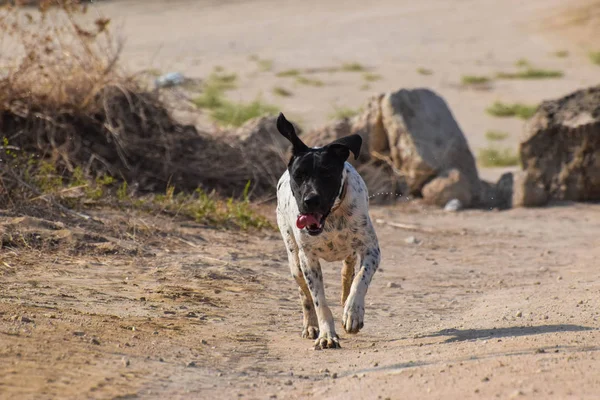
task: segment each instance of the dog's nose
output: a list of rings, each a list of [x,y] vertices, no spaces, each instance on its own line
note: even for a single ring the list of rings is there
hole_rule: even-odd
[[[309,194],[303,200],[305,207],[309,209],[313,207],[317,207],[319,205],[320,199],[319,195],[315,194]]]

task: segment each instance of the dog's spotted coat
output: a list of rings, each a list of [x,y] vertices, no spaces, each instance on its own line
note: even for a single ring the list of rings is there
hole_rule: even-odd
[[[357,333],[363,326],[365,307],[365,296],[373,275],[378,267],[381,255],[376,234],[368,213],[368,193],[364,181],[352,165],[345,162],[340,190],[331,212],[327,218],[322,233],[317,236],[312,236],[304,229],[298,229],[295,221],[300,212],[290,187],[290,175],[287,170],[280,179],[277,188],[277,222],[286,246],[291,273],[298,284],[303,308],[304,320],[302,336],[316,340],[315,345],[321,348],[332,348],[339,347],[339,340],[335,330],[333,316],[326,302],[321,268],[319,258],[329,262],[343,261],[341,302],[344,308],[342,324],[347,333]],[[358,260],[360,266],[355,274],[355,267]]]

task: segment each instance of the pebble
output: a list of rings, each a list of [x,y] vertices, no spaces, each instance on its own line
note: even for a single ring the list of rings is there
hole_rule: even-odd
[[[20,318],[21,322],[26,323],[33,323],[34,321],[34,320],[29,318],[25,316],[23,316]]]
[[[337,379],[338,375],[337,373],[333,373],[332,376],[333,379]]]
[[[292,380],[287,380],[285,383],[286,386],[291,386],[293,384]]]
[[[457,199],[453,199],[449,201],[448,202],[444,207],[444,211],[451,212],[456,212],[462,209],[463,209],[463,205],[461,201]]]
[[[420,242],[416,237],[412,236],[405,238],[404,242],[408,244],[419,244]]]
[[[93,337],[90,341],[90,343],[96,345],[100,345],[100,343],[98,339],[94,338]]]
[[[399,288],[402,287],[398,284],[394,282],[388,282],[387,285],[388,288]]]
[[[56,315],[54,314],[45,314],[43,315],[47,318],[54,319],[56,318]]]
[[[206,345],[209,343],[204,339],[201,339],[201,344]]]
[[[519,311],[515,314],[517,315],[515,316],[519,318],[522,317],[523,313],[522,315],[522,311]]]
[[[130,361],[127,358],[123,357],[121,361],[124,366],[127,367],[130,365]]]
[[[85,332],[80,331],[76,331],[72,333],[74,334],[72,335],[80,337],[85,336]]]
[[[196,367],[196,363],[193,361],[190,362],[185,366],[189,368],[194,368]]]

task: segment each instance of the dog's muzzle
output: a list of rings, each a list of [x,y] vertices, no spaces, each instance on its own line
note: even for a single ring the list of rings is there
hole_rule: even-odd
[[[307,232],[312,236],[316,236],[320,234],[323,230],[325,221],[325,216],[320,214],[314,213],[308,214],[300,214],[297,219],[296,226],[300,229],[306,228]]]

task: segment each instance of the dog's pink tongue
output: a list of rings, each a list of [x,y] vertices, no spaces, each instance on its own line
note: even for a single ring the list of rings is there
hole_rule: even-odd
[[[296,224],[299,229],[303,229],[307,226],[313,225],[317,225],[320,223],[319,222],[314,215],[310,214],[300,214],[302,215],[298,216]]]

